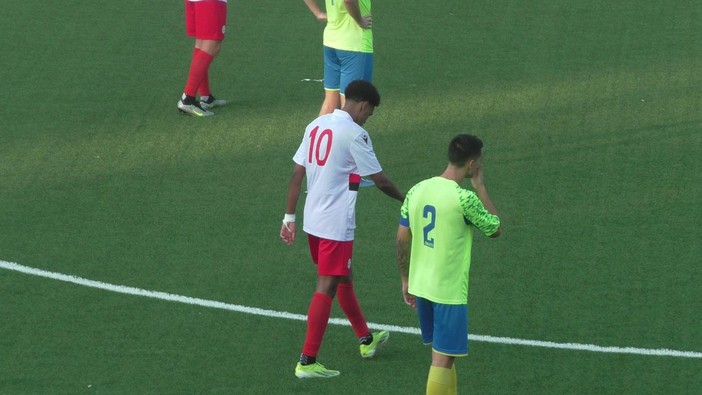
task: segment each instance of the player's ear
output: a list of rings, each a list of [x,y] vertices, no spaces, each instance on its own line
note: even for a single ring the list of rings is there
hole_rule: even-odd
[[[465,166],[466,172],[466,177],[472,177],[473,169],[474,171],[475,160],[473,159],[468,159],[466,162]]]
[[[360,112],[364,112],[369,104],[367,101],[360,101],[359,104],[359,110]]]

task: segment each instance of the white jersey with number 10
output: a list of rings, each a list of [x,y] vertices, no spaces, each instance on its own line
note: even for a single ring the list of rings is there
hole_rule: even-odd
[[[293,158],[294,162],[305,167],[308,188],[304,209],[303,230],[307,233],[322,238],[339,241],[353,240],[355,225],[355,206],[361,177],[379,173],[382,169],[375,155],[369,135],[362,127],[356,124],[348,113],[337,109],[333,113],[321,116],[307,126],[303,140]]]

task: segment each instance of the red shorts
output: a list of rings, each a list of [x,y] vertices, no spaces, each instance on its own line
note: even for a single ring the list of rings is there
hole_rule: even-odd
[[[353,249],[353,241],[337,241],[320,238],[316,236],[308,234],[308,242],[313,262],[317,265],[317,274],[321,276],[349,276],[350,274],[352,253]]]
[[[215,0],[193,1],[185,0],[185,10],[186,34],[197,39],[210,40],[223,40],[226,26],[227,8],[227,3],[222,1]]]

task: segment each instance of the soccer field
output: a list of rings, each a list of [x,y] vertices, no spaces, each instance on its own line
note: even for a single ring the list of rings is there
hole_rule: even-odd
[[[393,248],[400,206],[374,188],[363,188],[359,195],[354,263],[358,296],[368,322],[393,334],[374,360],[360,360],[356,339],[335,305],[319,359],[342,375],[330,380],[297,380],[292,373],[305,336],[305,316],[316,277],[304,239],[287,248],[278,238],[292,160],[305,126],[317,115],[322,99],[321,25],[300,2],[230,1],[227,39],[211,70],[214,94],[231,101],[208,120],[180,116],[175,106],[184,85],[193,42],[184,35],[182,3],[162,0],[106,2],[80,0],[54,3],[29,0],[4,4],[1,14],[0,86],[8,97],[0,115],[0,394],[423,394],[431,351],[420,343],[415,313],[403,304]],[[485,142],[486,182],[503,222],[503,237],[493,240],[475,235],[470,291],[470,356],[457,361],[459,393],[492,394],[702,394],[702,166],[702,9],[694,2],[629,1],[437,2],[377,0],[374,4],[375,80],[383,101],[366,125],[384,171],[403,190],[444,170],[446,145],[453,135],[469,131]]]

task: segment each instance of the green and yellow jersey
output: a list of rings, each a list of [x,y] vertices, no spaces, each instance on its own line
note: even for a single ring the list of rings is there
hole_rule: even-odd
[[[323,45],[331,48],[357,52],[369,53],[373,53],[373,38],[372,29],[362,29],[350,15],[347,11],[343,0],[325,0],[326,11],[327,15],[327,22],[323,37]],[[366,16],[371,14],[371,0],[359,0],[359,6],[362,16]]]
[[[467,304],[469,275],[473,231],[474,227],[489,236],[493,234],[499,229],[500,221],[498,217],[488,212],[476,194],[453,181],[442,177],[435,177],[421,182],[410,189],[402,205],[400,224],[411,229],[412,235],[409,274],[409,293],[436,303],[449,304]]]

